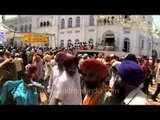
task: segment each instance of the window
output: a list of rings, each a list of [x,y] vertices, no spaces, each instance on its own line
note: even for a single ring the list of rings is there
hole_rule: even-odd
[[[69,47],[72,43],[70,39],[67,41],[67,46]]]
[[[63,18],[61,21],[61,28],[65,28],[65,20]]]
[[[79,43],[79,39],[76,39],[75,41],[75,45],[78,45]]]
[[[40,23],[40,27],[43,27],[43,23],[41,21]]]
[[[23,32],[23,25],[21,25],[21,32]]]
[[[130,34],[130,29],[124,29],[124,34]]]
[[[68,28],[71,28],[72,26],[72,18],[69,18],[68,21]]]
[[[32,25],[30,23],[29,28],[29,32],[31,32]]]
[[[93,45],[93,39],[90,39],[88,43],[89,43],[89,46]]]
[[[89,26],[94,26],[94,17],[92,16],[90,16],[89,21]]]
[[[25,25],[25,32],[27,32],[27,27],[29,26]]]
[[[141,43],[141,48],[143,51],[144,47],[144,40],[142,40]]]
[[[76,19],[76,27],[80,27],[80,18],[79,15]]]
[[[17,31],[17,27],[15,27],[15,31]]]
[[[151,50],[151,42],[149,42],[149,45],[148,50]]]
[[[46,26],[46,22],[44,22],[44,28]]]
[[[50,24],[48,20],[47,22],[47,26],[51,25]]]
[[[60,47],[64,47],[64,40],[61,40],[60,43]]]

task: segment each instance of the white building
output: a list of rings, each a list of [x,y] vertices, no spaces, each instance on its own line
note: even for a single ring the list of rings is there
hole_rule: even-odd
[[[92,44],[97,45],[102,43],[106,43],[109,45],[116,45],[118,51],[120,51],[124,50],[125,52],[129,52],[140,56],[143,55],[151,56],[152,46],[153,48],[156,40],[157,49],[158,47],[159,49],[160,43],[159,37],[157,38],[154,37],[145,30],[147,30],[151,28],[153,20],[151,16],[146,16],[142,15],[140,16],[133,15],[129,16],[123,15],[102,15],[104,16],[96,15],[40,15],[34,16],[36,15],[32,16],[18,17],[17,21],[27,21],[19,25],[19,27],[16,25],[16,22],[11,24],[10,25],[17,26],[20,30],[20,26],[29,25],[32,21],[32,32],[37,33],[45,33],[49,35],[49,44],[46,46],[53,47],[61,47],[65,46],[66,48],[69,43],[76,44],[80,44],[80,42],[87,42],[88,44]],[[138,29],[144,27],[145,25],[144,31]],[[6,25],[8,25],[9,21],[5,21]],[[20,20],[25,18],[30,20]],[[125,26],[124,27],[123,23],[127,22]],[[43,45],[36,45],[39,46],[45,46]],[[160,55],[160,53],[158,50],[158,54]],[[131,29],[131,25],[132,23],[132,27]]]
[[[28,15],[18,15],[18,17],[16,17],[4,20],[3,23],[4,24],[12,29],[13,29],[17,32],[23,33],[28,32],[32,32],[32,16]],[[14,36],[13,34],[13,39],[8,39],[6,43],[6,45],[16,45],[21,46],[25,45],[23,43],[23,38],[18,38],[14,37]]]

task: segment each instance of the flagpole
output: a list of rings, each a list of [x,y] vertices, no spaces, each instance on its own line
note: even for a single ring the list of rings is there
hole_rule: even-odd
[[[13,44],[13,43],[15,36],[15,30],[14,33],[12,41],[12,46]]]

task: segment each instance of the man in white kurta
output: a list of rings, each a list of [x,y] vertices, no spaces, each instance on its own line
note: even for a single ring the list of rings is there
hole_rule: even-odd
[[[49,104],[52,105],[54,101],[54,98],[61,100],[61,104],[64,105],[81,105],[82,103],[81,87],[80,86],[80,76],[78,72],[78,69],[76,73],[72,78],[65,70],[62,75],[59,79],[60,80],[56,80],[54,84],[55,84],[55,88],[53,92],[52,91],[52,96],[51,100]]]
[[[60,104],[65,105],[81,105],[82,103],[82,96],[80,82],[80,75],[78,71],[78,58],[75,56],[71,55],[67,55],[64,61],[64,64],[65,70],[62,74],[54,83],[54,88],[52,92],[52,97],[51,97],[49,105],[56,105]]]
[[[50,94],[49,97],[49,103],[52,96],[52,92],[54,88],[54,84],[53,83],[60,77],[64,70],[64,68],[63,63],[66,55],[64,54],[66,53],[60,52],[56,54],[56,56],[55,60],[57,61],[57,65],[56,65],[52,67],[50,76],[48,85],[47,89],[48,87],[48,93]]]
[[[49,81],[47,89],[48,87],[48,93],[50,94],[49,97],[49,103],[50,101],[50,100],[52,96],[52,91],[54,91],[54,85],[55,87],[54,83],[62,74],[64,72],[64,68],[60,69],[59,70],[58,65],[55,65],[51,70],[50,78]]]
[[[125,105],[148,105],[148,103],[146,99],[147,95],[146,97],[146,94],[143,93],[140,89],[141,88],[137,88],[133,90],[129,93],[129,94],[124,100]]]

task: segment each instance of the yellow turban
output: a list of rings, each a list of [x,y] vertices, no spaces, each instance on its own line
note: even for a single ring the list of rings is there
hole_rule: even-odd
[[[49,55],[45,55],[44,58],[44,60],[49,61],[47,62],[51,61],[51,56]]]

